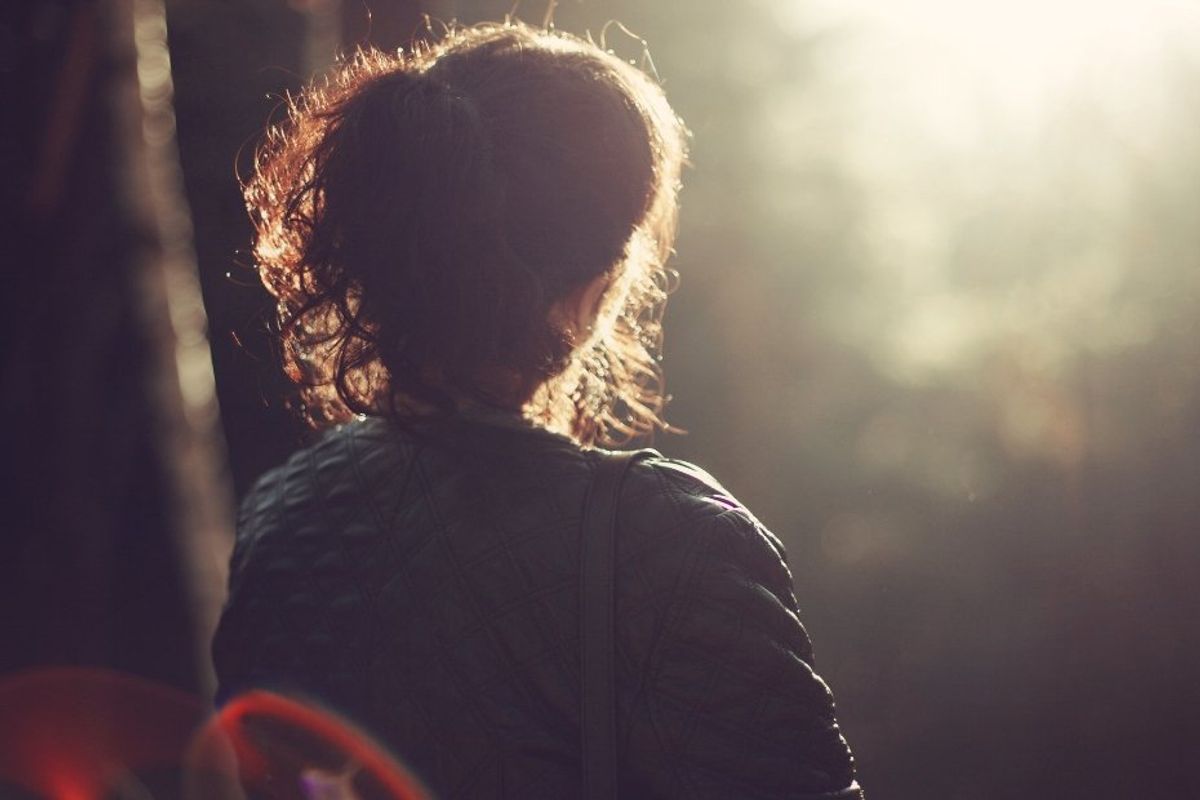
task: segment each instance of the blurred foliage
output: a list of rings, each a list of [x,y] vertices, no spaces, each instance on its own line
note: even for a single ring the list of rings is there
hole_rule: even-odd
[[[1081,5],[983,19],[918,2],[887,7],[780,0],[653,2],[587,0],[558,6],[556,25],[597,36],[614,17],[636,35],[608,25],[605,46],[641,62],[643,36],[670,97],[695,134],[676,265],[683,282],[668,311],[667,364],[673,421],[691,433],[659,438],[656,447],[701,463],[737,493],[786,543],[823,674],[837,691],[844,725],[872,796],[970,798],[1200,796],[1189,759],[1200,745],[1200,645],[1194,577],[1200,564],[1200,425],[1200,138],[1200,20],[1184,6],[1140,5],[1129,18]],[[511,1],[425,3],[435,16],[470,22],[504,17]],[[209,46],[222,47],[225,22],[213,11]],[[540,20],[545,6],[524,3],[516,11],[527,20]],[[209,111],[259,119],[214,98]],[[223,397],[246,390],[225,380]],[[187,162],[187,116],[179,111]]]

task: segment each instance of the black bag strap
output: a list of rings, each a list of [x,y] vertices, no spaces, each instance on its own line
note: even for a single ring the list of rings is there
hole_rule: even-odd
[[[582,769],[585,800],[614,800],[617,796],[617,762],[614,623],[615,605],[614,589],[615,533],[620,489],[630,465],[646,452],[615,452],[602,455],[585,501],[581,543],[581,729]]]

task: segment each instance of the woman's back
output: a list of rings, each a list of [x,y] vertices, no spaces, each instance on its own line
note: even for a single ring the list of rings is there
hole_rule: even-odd
[[[602,454],[588,447],[665,429],[659,353],[686,131],[657,84],[634,66],[582,39],[515,23],[452,30],[438,43],[401,54],[361,53],[289,104],[287,119],[271,130],[244,191],[256,228],[255,253],[260,277],[277,302],[284,367],[300,389],[301,411],[317,427],[343,423],[264,478],[243,507],[228,604],[213,647],[223,699],[253,686],[314,696],[364,725],[426,779],[439,797],[573,797],[581,794],[580,541],[585,498]],[[815,675],[779,543],[701,470],[654,455],[636,462],[627,473],[617,514],[615,583],[618,773],[623,797],[857,797],[852,765],[825,684]]]
[[[227,606],[213,648],[223,697],[256,686],[313,696],[365,726],[424,778],[438,797],[570,797],[579,795],[579,545],[584,499],[599,455],[560,436],[523,425],[517,417],[455,418],[424,424],[420,436],[379,418],[341,426],[263,478],[244,504]],[[812,671],[810,643],[799,621],[779,542],[713,480],[692,466],[653,455],[635,464],[624,486],[618,514],[616,592],[618,729],[621,791],[627,797],[858,797],[849,752],[837,729],[828,688]]]

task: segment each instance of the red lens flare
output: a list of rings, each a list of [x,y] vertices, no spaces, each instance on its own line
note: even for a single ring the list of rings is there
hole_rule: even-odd
[[[188,800],[242,800],[246,797],[309,800],[434,800],[418,779],[369,736],[349,722],[311,702],[264,691],[252,691],[234,698],[215,716],[199,698],[147,680],[103,669],[60,667],[18,674],[0,680],[0,781],[53,800],[104,800],[144,770],[176,773],[180,791],[170,795]]]
[[[236,769],[241,784],[257,796],[276,798],[337,798],[341,800],[433,800],[428,790],[383,747],[348,721],[309,702],[259,690],[240,695],[229,702],[197,738],[189,758],[189,773],[194,776],[231,776]],[[208,794],[193,791],[189,793],[198,799]]]
[[[132,771],[179,765],[181,755],[209,712],[200,700],[181,691],[145,680],[106,670],[64,667],[17,674],[0,680],[0,779],[47,797],[64,800],[95,800],[102,797]]]

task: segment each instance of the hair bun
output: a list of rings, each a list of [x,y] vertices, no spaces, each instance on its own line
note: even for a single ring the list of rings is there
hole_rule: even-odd
[[[278,299],[288,373],[301,384],[310,418],[318,424],[354,413],[396,413],[396,396],[447,407],[463,394],[504,403],[518,400],[546,424],[590,441],[605,432],[645,430],[658,420],[657,313],[663,299],[662,265],[673,238],[676,184],[683,155],[683,130],[656,85],[632,66],[580,39],[515,24],[452,30],[442,42],[400,57],[366,50],[339,68],[327,84],[307,89],[262,150],[245,194],[257,227],[256,251],[264,284]],[[587,359],[548,322],[553,305],[604,272],[614,276],[605,297],[607,329],[592,339],[604,350]],[[489,376],[514,375],[516,383],[502,390]]]

